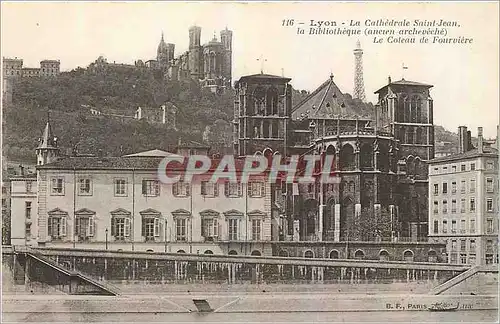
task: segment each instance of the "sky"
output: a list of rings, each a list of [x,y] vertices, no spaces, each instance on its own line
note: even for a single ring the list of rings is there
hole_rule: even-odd
[[[456,133],[458,125],[467,125],[475,137],[478,126],[482,126],[486,137],[495,137],[499,111],[499,30],[498,3],[336,3],[329,2],[305,3],[262,3],[130,2],[74,2],[68,3],[10,2],[1,1],[1,56],[23,58],[25,67],[37,67],[42,59],[60,59],[63,72],[80,66],[85,67],[102,54],[109,62],[132,63],[138,59],[146,60],[155,58],[162,30],[165,35],[165,42],[176,44],[176,56],[188,49],[188,27],[195,25],[202,27],[202,43],[209,41],[225,27],[233,31],[233,81],[246,74],[259,73],[262,67],[265,73],[284,75],[291,78],[294,88],[313,91],[333,73],[336,83],[343,92],[353,93],[354,81],[354,61],[353,50],[359,38],[363,51],[364,83],[368,101],[376,103],[377,97],[373,92],[387,84],[388,75],[394,81],[402,78],[434,85],[431,92],[434,102],[434,122]],[[307,35],[310,20],[344,22],[348,25],[351,20],[360,20],[364,31],[365,19],[408,19],[457,21],[461,26],[449,29],[448,37],[464,36],[473,39],[472,44],[404,44],[374,43],[373,36]],[[306,35],[297,35],[297,26],[283,27],[283,19],[304,22]],[[265,58],[264,66],[257,59],[261,57]],[[403,64],[409,68],[403,70]]]

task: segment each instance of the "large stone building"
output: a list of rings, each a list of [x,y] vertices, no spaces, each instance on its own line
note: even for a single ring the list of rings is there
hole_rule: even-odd
[[[483,139],[482,128],[478,127],[478,143],[476,148],[471,145],[470,134],[465,126],[459,126],[459,142],[458,153],[433,159],[429,163],[429,235],[432,240],[446,243],[448,262],[452,263],[473,264],[485,264],[498,263],[498,233],[499,221],[498,214],[499,210],[498,161],[498,149],[490,145]]]
[[[203,86],[215,89],[222,87],[231,86],[232,78],[232,31],[227,29],[220,31],[220,42],[217,38],[215,34],[212,40],[202,45],[201,40],[201,27],[197,26],[193,26],[189,28],[189,50],[176,57],[175,54],[175,44],[165,42],[163,32],[157,50],[156,64],[149,61],[149,65],[164,70],[167,78],[175,80],[192,78],[201,82]]]
[[[403,80],[389,83],[378,91],[379,103],[373,107],[342,93],[331,76],[317,89],[301,102],[292,107],[290,79],[273,75],[257,74],[242,77],[236,84],[234,131],[234,147],[237,155],[265,154],[280,154],[285,155],[314,153],[333,156],[335,172],[338,176],[338,183],[297,185],[283,184],[283,194],[275,197],[281,216],[281,225],[287,239],[305,241],[368,241],[425,240],[427,235],[427,170],[426,163],[434,154],[432,99],[429,94],[430,85]]]

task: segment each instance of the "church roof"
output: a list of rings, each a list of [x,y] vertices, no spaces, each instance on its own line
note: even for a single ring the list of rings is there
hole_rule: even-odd
[[[421,87],[430,88],[434,86],[432,85],[413,81],[405,80],[403,77],[401,80],[393,82],[391,82],[388,84],[384,86],[375,92],[374,91],[375,94],[380,92],[387,87],[393,85],[413,86],[417,86]]]
[[[180,156],[173,153],[172,153],[157,149],[153,149],[148,151],[140,152],[132,154],[125,155],[122,157],[157,157],[176,156]]]
[[[367,111],[368,105],[359,102],[359,104],[346,94],[343,94],[333,80],[333,75],[331,75],[329,79],[328,79],[309,95],[295,106],[292,110],[292,119],[296,119],[307,116],[310,118],[325,118],[339,116],[342,118],[370,115],[372,111]]]

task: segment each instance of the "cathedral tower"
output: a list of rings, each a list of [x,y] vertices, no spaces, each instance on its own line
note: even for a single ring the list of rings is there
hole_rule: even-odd
[[[203,70],[203,64],[201,58],[202,58],[201,35],[201,27],[195,26],[189,27],[189,56],[188,61],[191,77],[195,78],[200,79],[202,78]]]
[[[227,29],[227,26],[226,29],[220,32],[221,37],[221,41],[223,45],[223,60],[222,75],[228,85],[231,86],[232,84],[232,31]]]

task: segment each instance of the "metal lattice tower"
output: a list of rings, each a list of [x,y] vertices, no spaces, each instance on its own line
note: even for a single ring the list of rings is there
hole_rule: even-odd
[[[354,88],[354,98],[360,99],[364,102],[366,101],[366,97],[365,92],[363,76],[363,63],[362,59],[363,51],[360,44],[359,39],[356,44],[356,48],[354,51],[355,61],[355,65]]]

